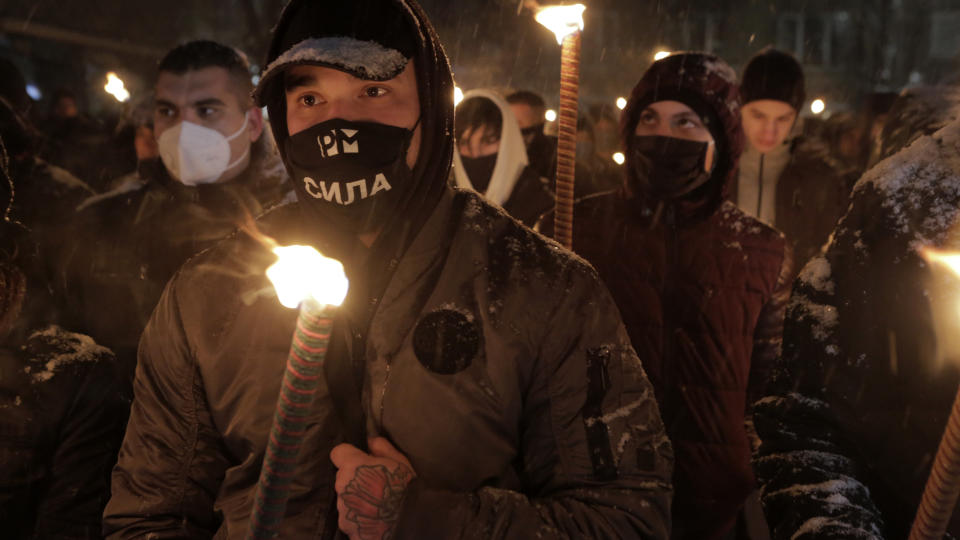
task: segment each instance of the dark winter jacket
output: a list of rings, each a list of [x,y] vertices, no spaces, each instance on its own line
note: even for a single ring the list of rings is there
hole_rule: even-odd
[[[745,419],[749,393],[779,352],[783,313],[789,289],[790,255],[783,236],[723,200],[740,147],[739,104],[731,70],[716,57],[686,53],[656,63],[636,87],[624,113],[623,135],[627,148],[641,110],[654,100],[670,99],[668,91],[698,92],[722,120],[723,139],[717,146],[727,150],[709,183],[679,200],[657,200],[643,190],[630,172],[625,190],[584,200],[577,206],[574,221],[574,250],[595,265],[618,305],[633,344],[645,364],[657,394],[665,424],[676,453],[673,523],[675,538],[724,538],[732,529],[746,497],[755,489]]]
[[[755,405],[755,424],[762,443],[755,463],[766,514],[774,539],[841,538],[907,538],[960,378],[957,367],[958,281],[940,268],[924,263],[917,251],[926,245],[958,250],[960,241],[953,230],[960,216],[960,123],[954,122],[935,135],[923,137],[866,173],[854,189],[851,207],[841,220],[825,253],[809,262],[796,281],[785,324],[783,361],[777,366],[770,394]],[[960,535],[960,514],[955,513],[949,532]]]
[[[574,538],[667,538],[669,527],[671,454],[651,388],[606,291],[589,265],[509,218],[469,191],[444,196],[395,270],[365,337],[363,400],[369,434],[386,436],[409,458],[418,477],[407,492],[395,538]],[[236,237],[191,260],[171,283],[143,336],[135,385],[136,398],[105,517],[105,531],[112,538],[133,538],[150,533],[160,538],[243,538],[297,312],[281,308],[262,272],[274,258],[255,241]],[[315,401],[315,419],[304,443],[281,536],[291,538],[315,537],[324,527],[334,474],[327,454],[342,438],[325,383]],[[296,207],[281,207],[259,225],[282,244],[304,242]],[[345,361],[332,348],[326,362]]]
[[[123,433],[130,402],[130,374],[122,370],[109,350],[96,344],[91,338],[51,326],[33,333],[21,343],[8,341],[0,350],[0,520],[3,538],[18,539],[36,538],[81,539],[100,538],[101,514],[109,496],[109,479]]]
[[[545,537],[666,538],[669,527],[671,450],[662,428],[653,393],[608,295],[588,265],[467,192],[455,192],[447,185],[453,148],[453,82],[446,56],[421,7],[406,0],[380,0],[350,4],[292,1],[281,16],[266,65],[326,21],[364,33],[377,24],[369,14],[401,13],[394,29],[416,36],[418,49],[413,55],[420,101],[422,142],[409,191],[368,250],[346,231],[320,226],[321,217],[293,205],[277,209],[257,225],[281,243],[308,243],[344,262],[351,291],[337,315],[311,426],[307,429],[281,534],[285,538],[318,537],[331,513],[334,472],[328,451],[339,442],[363,443],[357,432],[387,437],[410,460],[418,477],[408,487],[393,538],[522,538]],[[135,385],[136,398],[105,517],[105,531],[112,538],[131,538],[149,534],[156,538],[243,538],[297,314],[280,306],[262,272],[275,258],[257,242],[237,236],[192,259],[169,285],[143,336]],[[264,75],[257,97],[269,108],[280,148],[287,136],[282,89]],[[316,17],[333,9],[344,20]]]
[[[848,188],[852,183],[845,170],[830,154],[828,149],[818,140],[798,136],[789,143],[789,160],[775,184],[775,219],[771,225],[783,233],[793,248],[798,267],[820,252],[837,222],[848,206]],[[730,198],[736,202],[742,182],[760,183],[759,172],[756,178],[748,179],[741,175]],[[754,151],[742,155],[740,166],[744,167],[743,160],[762,160],[763,156]],[[756,204],[740,207],[751,216],[759,216]],[[751,169],[762,170],[755,166]]]
[[[287,189],[284,170],[270,142],[258,143],[250,167],[230,182],[189,187],[172,180],[158,158],[140,163],[141,182],[126,186],[90,201],[74,222],[68,222],[62,233],[66,239],[57,264],[61,276],[58,282],[69,302],[70,326],[80,329],[111,348],[123,359],[133,359],[140,335],[166,283],[185,260],[228,235],[238,227],[282,200]]]

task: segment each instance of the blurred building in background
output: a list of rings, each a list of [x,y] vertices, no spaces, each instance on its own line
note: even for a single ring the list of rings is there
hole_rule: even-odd
[[[908,85],[937,83],[960,75],[960,0],[651,0],[582,0],[588,6],[582,56],[582,99],[586,104],[612,103],[630,89],[658,51],[701,49],[718,54],[738,68],[763,46],[772,45],[794,53],[806,65],[809,97],[825,99],[827,114],[853,108],[865,95],[879,91],[898,91]],[[35,98],[44,103],[58,87],[72,87],[92,114],[108,113],[120,107],[103,89],[107,72],[117,72],[135,99],[147,93],[157,57],[177,43],[190,39],[210,38],[240,47],[257,66],[265,50],[269,31],[285,0],[164,0],[77,0],[58,2],[6,0],[0,4],[0,55],[11,59],[23,68]],[[463,87],[530,88],[556,103],[560,49],[551,33],[533,21],[529,11],[520,9],[521,0],[420,0],[438,30],[452,60],[458,84]]]

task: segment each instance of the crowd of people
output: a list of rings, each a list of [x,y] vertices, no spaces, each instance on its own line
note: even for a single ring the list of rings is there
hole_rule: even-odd
[[[624,110],[589,106],[577,126],[573,250],[552,242],[558,141],[547,129],[544,98],[525,89],[472,88],[455,107],[453,77],[442,44],[421,8],[413,0],[291,0],[279,18],[256,85],[245,54],[209,39],[180,44],[158,60],[150,119],[108,130],[81,112],[76,94],[58,91],[41,118],[14,63],[0,58],[0,434],[0,525],[8,538],[246,538],[297,313],[280,306],[265,275],[273,243],[311,245],[343,263],[351,289],[336,313],[319,390],[311,402],[279,535],[285,538],[649,538],[710,539],[903,538],[910,528],[958,383],[958,283],[923,260],[922,248],[960,249],[960,88],[924,87],[870,97],[863,111],[822,121],[800,118],[807,101],[803,67],[789,53],[763,48],[738,73],[715,54],[680,51],[641,68]],[[960,515],[948,531],[960,536]]]

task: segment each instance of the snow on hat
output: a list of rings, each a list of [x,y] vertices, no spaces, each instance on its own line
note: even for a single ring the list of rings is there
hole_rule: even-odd
[[[740,87],[740,93],[744,104],[760,100],[771,100],[785,102],[798,111],[801,110],[806,99],[804,74],[800,65],[794,57],[787,53],[768,48],[755,55],[749,62],[743,72]]]
[[[652,64],[635,87],[621,118],[621,138],[625,147],[633,133],[642,111],[652,103],[660,101],[678,101],[691,107],[702,119],[716,142],[720,156],[730,162],[720,164],[729,170],[739,158],[743,148],[743,138],[740,120],[740,104],[737,88],[735,71],[719,57],[706,53],[688,52],[674,54]]]
[[[373,0],[354,0],[347,2],[291,1],[280,18],[286,22],[286,28],[276,28],[280,38],[275,40],[268,55],[271,60],[262,71],[260,80],[254,92],[254,98],[260,106],[264,105],[266,90],[287,68],[297,65],[315,65],[337,69],[366,80],[381,81],[396,77],[416,53],[418,40],[412,33],[402,6],[396,3]]]

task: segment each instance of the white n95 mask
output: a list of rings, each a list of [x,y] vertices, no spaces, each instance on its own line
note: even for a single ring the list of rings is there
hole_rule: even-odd
[[[246,132],[249,117],[245,113],[243,125],[233,135],[225,136],[213,129],[185,121],[163,132],[158,139],[159,153],[164,164],[171,175],[183,184],[190,186],[213,183],[220,179],[224,172],[235,166],[247,157],[250,151],[249,144],[241,156],[230,163],[230,142]]]

